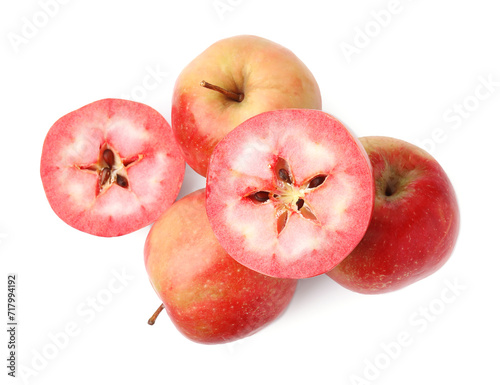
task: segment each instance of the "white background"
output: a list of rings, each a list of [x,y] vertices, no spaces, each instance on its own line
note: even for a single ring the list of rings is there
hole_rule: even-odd
[[[385,384],[469,384],[498,383],[498,347],[500,343],[498,301],[499,178],[497,149],[500,125],[500,4],[494,0],[402,0],[393,8],[390,1],[309,1],[215,0],[193,1],[70,0],[47,13],[42,6],[50,0],[2,1],[0,8],[0,131],[1,176],[0,201],[1,307],[6,314],[6,274],[18,274],[18,376],[28,369],[24,383],[20,377],[8,383],[52,384],[166,383],[173,384]],[[44,138],[51,125],[63,115],[93,101],[109,97],[127,97],[149,104],[170,120],[171,95],[177,75],[187,63],[218,39],[239,34],[256,34],[287,46],[312,70],[322,90],[324,110],[337,116],[359,136],[384,134],[426,146],[446,170],[455,187],[461,208],[461,232],[450,262],[432,276],[398,292],[372,297],[349,292],[324,276],[301,281],[293,301],[280,319],[250,338],[226,345],[204,346],[185,339],[163,313],[153,328],[146,321],[160,303],[149,283],[143,264],[143,245],[149,228],[115,239],[98,238],[70,228],[53,213],[45,197],[39,175],[39,161]],[[204,180],[188,169],[181,196],[204,186]],[[141,84],[151,69],[162,73],[153,89],[140,93]],[[2,331],[0,383],[6,376],[7,333]],[[109,298],[107,290],[117,274],[125,275],[119,291]],[[475,96],[481,80],[493,82],[490,92]],[[454,294],[445,304],[440,297],[447,286],[455,285]],[[381,27],[380,11],[397,9]],[[403,332],[410,341],[399,349],[394,345]],[[92,310],[88,300],[101,297],[100,311]],[[348,56],[340,47],[349,45],[358,51]],[[466,108],[466,114],[459,118],[453,108]],[[216,4],[228,6],[223,14],[215,9]],[[371,35],[368,40],[360,35],[366,29]],[[392,359],[383,347],[392,346]],[[25,27],[33,21],[37,30]],[[51,339],[59,337],[58,349]]]

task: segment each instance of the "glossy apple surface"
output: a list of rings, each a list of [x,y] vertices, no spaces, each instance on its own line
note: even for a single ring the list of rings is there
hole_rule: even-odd
[[[422,149],[401,140],[387,137],[365,137],[360,139],[370,158],[373,169],[376,188],[376,195],[373,216],[366,234],[354,251],[328,274],[334,280],[350,290],[367,294],[385,293],[402,288],[430,275],[441,267],[449,258],[456,242],[459,229],[459,208],[453,187],[446,173],[434,158]]]
[[[276,277],[289,278],[304,278],[322,274],[330,270],[351,252],[364,235],[370,221],[374,197],[374,186],[371,167],[366,152],[355,136],[339,121],[323,111],[300,109],[288,109],[262,113],[247,120],[231,132],[217,145],[211,158],[207,179],[207,211],[210,223],[221,244],[230,255],[244,265],[261,273]]]
[[[278,317],[285,309],[291,300],[296,289],[297,281],[293,280],[272,278],[253,271],[241,265],[227,254],[214,236],[207,219],[205,207],[205,189],[193,192],[178,201],[164,213],[151,229],[145,244],[145,262],[150,281],[175,326],[188,338],[196,342],[210,344],[230,342],[253,334]]]
[[[262,112],[287,108],[298,108],[321,109],[322,105],[319,87],[313,75],[303,62],[288,49],[267,39],[255,36],[241,35],[220,40],[208,48],[186,66],[177,79],[174,90],[172,105],[172,125],[175,136],[181,147],[187,163],[198,173],[205,177],[210,156],[216,144],[230,131],[247,119]],[[200,86],[202,80],[242,96],[241,102],[234,100],[217,91]]]

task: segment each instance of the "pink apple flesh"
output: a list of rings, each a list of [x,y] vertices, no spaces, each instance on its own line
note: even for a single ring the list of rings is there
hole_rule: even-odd
[[[459,208],[453,187],[445,172],[435,159],[418,147],[404,141],[387,137],[366,137],[360,139],[371,159],[376,187],[376,196],[373,217],[364,237],[354,251],[328,274],[334,280],[350,290],[368,294],[384,293],[400,289],[428,276],[440,268],[449,258],[456,242],[459,228]]]
[[[258,273],[243,266],[230,257],[219,244],[209,225],[205,208],[205,189],[191,193],[177,202],[152,226],[145,245],[145,264],[151,282],[156,292],[161,299],[168,314],[175,325],[185,336],[196,342],[208,344],[225,343],[246,337],[255,333],[274,320],[285,310],[292,298],[298,281],[293,280],[272,278]]]
[[[105,99],[87,105],[60,118],[49,130],[43,146],[40,169],[44,189],[51,207],[61,219],[76,229],[99,236],[116,236],[130,233],[151,223],[172,204],[178,193],[183,179],[185,164],[167,121],[156,111],[144,104],[118,99]]]
[[[374,195],[372,172],[368,158],[361,144],[337,119],[321,111],[301,109],[290,109],[263,113],[247,120],[230,133],[217,145],[212,156],[207,177],[207,213],[214,232],[222,245],[231,256],[244,265],[261,273],[277,277],[304,278],[326,273],[348,255],[361,239],[368,225],[372,210]]]

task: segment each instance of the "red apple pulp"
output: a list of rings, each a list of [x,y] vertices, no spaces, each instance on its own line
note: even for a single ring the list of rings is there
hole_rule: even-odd
[[[168,123],[157,111],[143,104],[119,99],[104,99],[87,105],[60,118],[49,130],[43,146],[40,170],[44,189],[50,205],[57,215],[70,226],[85,232],[100,236],[118,236],[137,230],[151,223],[172,204],[180,189],[183,178],[185,166],[182,156]]]
[[[175,326],[188,338],[196,342],[210,344],[230,342],[253,334],[278,317],[285,309],[291,300],[296,289],[297,281],[293,280],[272,278],[258,273],[243,266],[230,257],[219,244],[209,225],[205,208],[205,189],[191,193],[175,203],[153,225],[147,238],[145,246],[145,264],[151,283]]]
[[[207,178],[207,211],[210,223],[220,243],[231,256],[244,265],[261,273],[276,277],[293,278],[303,278],[315,276],[329,271],[351,252],[364,235],[370,219],[374,200],[374,186],[370,162],[361,144],[343,124],[330,115],[321,111],[302,109],[289,109],[262,113],[249,119],[228,134],[216,147],[211,158]]]
[[[181,147],[187,163],[199,174],[206,176],[210,156],[216,144],[230,131],[250,117],[266,111],[288,108],[322,109],[320,90],[314,77],[302,61],[288,49],[271,41],[255,36],[241,35],[220,40],[208,48],[186,66],[177,79],[174,90],[172,105],[172,125],[175,136]]]
[[[364,237],[352,253],[331,271],[327,274],[342,286],[357,292],[371,294],[390,292],[402,288],[430,275],[441,267],[449,258],[456,242],[459,229],[459,210],[456,196],[451,183],[445,172],[435,159],[422,149],[401,140],[387,137],[365,137],[360,139],[371,159],[376,187],[376,197],[372,220]]]

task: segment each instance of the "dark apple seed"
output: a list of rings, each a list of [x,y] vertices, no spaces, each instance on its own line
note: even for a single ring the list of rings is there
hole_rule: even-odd
[[[269,198],[269,193],[265,191],[260,191],[253,194],[254,199],[259,202],[266,202]]]
[[[128,185],[128,180],[124,177],[118,174],[117,175],[116,182],[119,186],[123,188],[127,188],[129,184]]]
[[[108,166],[112,167],[114,164],[114,154],[112,150],[108,149],[105,149],[107,150],[104,150],[103,155],[102,155],[104,160]]]
[[[326,178],[326,175],[318,175],[311,180],[308,185],[307,188],[315,188],[323,184]]]
[[[280,179],[287,183],[292,183],[289,175],[288,171],[282,168],[279,171],[279,175]]]
[[[304,203],[304,201],[301,197],[300,199],[298,199],[296,203],[298,210],[299,210],[303,207]]]

